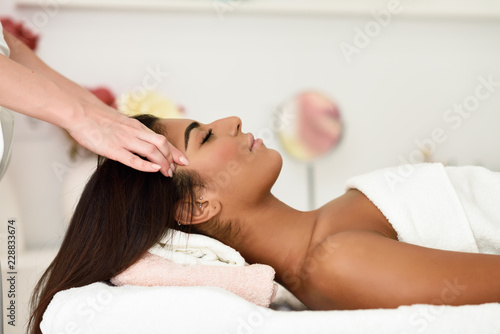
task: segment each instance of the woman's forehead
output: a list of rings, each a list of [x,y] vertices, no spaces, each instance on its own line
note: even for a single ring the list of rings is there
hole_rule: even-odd
[[[177,148],[182,151],[184,151],[184,139],[185,131],[189,124],[190,124],[194,121],[190,119],[162,119],[159,121],[165,130],[165,134],[168,141]]]

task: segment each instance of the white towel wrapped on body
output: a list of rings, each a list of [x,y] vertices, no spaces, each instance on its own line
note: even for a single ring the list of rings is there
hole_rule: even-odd
[[[346,187],[360,190],[378,207],[395,229],[400,241],[426,247],[448,250],[481,253],[500,254],[500,173],[493,172],[481,167],[445,167],[437,162],[430,164],[407,165],[379,170],[351,178],[347,182]]]

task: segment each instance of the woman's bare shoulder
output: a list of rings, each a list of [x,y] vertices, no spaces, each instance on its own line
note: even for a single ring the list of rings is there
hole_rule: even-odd
[[[364,275],[363,271],[358,271],[353,274],[354,267],[351,258],[362,253],[368,252],[371,247],[366,241],[373,236],[389,239],[377,232],[361,230],[351,230],[349,231],[343,231],[327,236],[321,241],[315,244],[309,251],[300,270],[299,277],[301,278],[300,293],[305,299],[304,303],[313,309],[344,309],[349,308],[345,303],[346,293],[351,290],[357,283],[353,276]],[[359,305],[354,308],[360,308]]]
[[[397,241],[397,233],[379,209],[361,192],[354,189],[350,189],[343,195],[327,203],[319,209],[319,213],[311,245],[313,246],[330,236],[342,232],[355,230],[377,232]]]
[[[327,237],[310,251],[301,269],[302,287],[300,293],[305,304],[314,309],[394,308],[399,306],[420,303],[457,305],[500,302],[500,256],[446,251],[422,247],[393,240],[376,232],[364,231],[345,231]]]

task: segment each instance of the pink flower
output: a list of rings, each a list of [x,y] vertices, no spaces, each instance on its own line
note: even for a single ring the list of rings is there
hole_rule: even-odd
[[[114,95],[108,88],[104,87],[99,87],[91,89],[88,90],[92,93],[104,103],[109,106],[115,108],[116,108],[116,104],[115,101],[116,99]]]

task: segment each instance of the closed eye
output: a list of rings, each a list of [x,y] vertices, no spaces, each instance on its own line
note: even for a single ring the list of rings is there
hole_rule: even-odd
[[[213,133],[212,129],[209,129],[207,133],[203,138],[201,145],[202,143],[202,145],[209,140]]]

